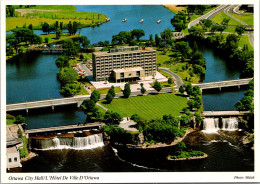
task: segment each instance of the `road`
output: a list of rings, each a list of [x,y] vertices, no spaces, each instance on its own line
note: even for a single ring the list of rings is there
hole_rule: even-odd
[[[236,5],[231,5],[233,6],[229,6],[224,9],[224,13],[233,19],[245,26],[248,26],[248,24],[247,24],[239,19],[238,19],[230,14],[229,13],[230,9],[232,9],[232,10],[236,8],[238,6]],[[250,44],[254,47],[254,32],[250,31],[249,31],[248,35]]]
[[[199,23],[200,20],[205,19],[211,19],[216,15],[222,11],[223,11],[223,9],[231,5],[222,5],[220,6],[204,15],[192,21],[188,24],[188,29],[192,27],[198,23]]]

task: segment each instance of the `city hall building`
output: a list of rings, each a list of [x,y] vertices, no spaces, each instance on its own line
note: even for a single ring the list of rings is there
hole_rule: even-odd
[[[153,48],[148,47],[141,49],[137,46],[126,46],[122,47],[111,48],[108,52],[94,52],[92,56],[93,68],[93,76],[96,81],[104,81],[108,79],[108,77],[113,77],[116,82],[124,82],[140,80],[141,77],[150,76],[155,75],[156,71],[156,50],[152,49]]]

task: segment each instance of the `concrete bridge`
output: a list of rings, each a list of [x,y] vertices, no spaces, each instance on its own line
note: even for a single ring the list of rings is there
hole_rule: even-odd
[[[220,117],[225,116],[245,116],[251,114],[251,112],[249,111],[204,111],[202,114],[203,117],[211,117],[222,116]]]
[[[52,49],[51,47],[50,49],[47,45],[37,44],[32,44],[34,45],[29,45],[28,49],[27,47],[27,52],[39,52],[46,51],[51,53],[53,51],[63,51],[62,45],[58,44],[59,45],[53,45]]]
[[[32,136],[44,135],[49,134],[66,133],[72,132],[73,133],[77,133],[86,130],[95,129],[99,129],[102,125],[103,127],[103,123],[99,122],[94,122],[96,123],[90,123],[78,125],[73,125],[61,126],[53,127],[43,128],[33,129],[25,130],[25,132],[23,132],[29,136],[29,137]]]
[[[7,104],[6,107],[6,111],[24,110],[28,113],[28,110],[31,109],[39,108],[44,107],[51,107],[53,111],[54,109],[54,107],[57,106],[73,104],[77,104],[77,107],[81,107],[80,106],[85,99],[90,98],[90,95],[82,95],[84,96],[79,96],[66,98],[62,98],[46,100],[36,101],[20,103],[12,104]]]
[[[248,83],[254,78],[247,78],[245,79],[229,80],[225,81],[211,82],[206,83],[202,83],[192,84],[192,86],[196,86],[200,87],[201,90],[206,89],[212,89],[217,88],[221,90],[221,88],[226,87],[238,86],[239,87],[243,85],[248,85]]]

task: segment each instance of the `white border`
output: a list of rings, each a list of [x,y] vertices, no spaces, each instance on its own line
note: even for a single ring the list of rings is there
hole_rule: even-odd
[[[251,0],[225,0],[227,1],[219,0],[202,0],[198,1],[192,0],[175,0],[174,2],[171,0],[152,0],[148,1],[146,0],[140,1],[136,0],[132,1],[120,1],[116,0],[104,1],[100,0],[92,1],[77,0],[72,2],[75,5],[112,5],[116,4],[120,5],[133,4],[154,4],[158,5],[163,4],[254,4],[254,16],[255,18],[254,23],[255,27],[254,31],[255,57],[255,121],[255,172],[162,172],[158,173],[150,172],[142,173],[144,172],[128,173],[95,173],[97,172],[89,173],[6,173],[6,130],[5,125],[6,113],[6,83],[5,40],[6,35],[5,32],[5,5],[18,4],[28,5],[41,4],[46,4],[53,5],[57,4],[70,5],[72,1],[66,0],[61,1],[59,0],[46,1],[40,0],[28,1],[20,0],[1,0],[1,76],[1,183],[69,183],[99,183],[104,182],[119,183],[126,182],[130,183],[139,182],[149,182],[153,183],[162,182],[234,182],[260,182],[259,153],[259,132],[260,128],[259,123],[260,123],[259,114],[259,63],[259,47],[259,1]],[[44,176],[86,176],[99,177],[99,180],[49,180],[45,181],[41,180],[25,180],[26,175],[27,177]],[[254,176],[254,180],[235,180],[234,176]],[[8,179],[10,176],[23,177],[24,181],[12,180]]]

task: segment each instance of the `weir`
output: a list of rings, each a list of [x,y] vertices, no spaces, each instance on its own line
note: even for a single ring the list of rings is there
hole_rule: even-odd
[[[91,149],[104,146],[103,139],[103,137],[101,133],[97,134],[95,134],[87,136],[81,137],[58,137],[42,139],[38,139],[36,138],[30,139],[30,145],[29,143],[30,149],[48,150],[59,149],[75,149],[80,150],[87,149]]]
[[[238,129],[238,125],[239,121],[238,118],[234,117],[230,118],[207,118],[203,119],[202,130],[204,132],[208,133],[217,132],[218,130],[233,131],[239,130]]]

